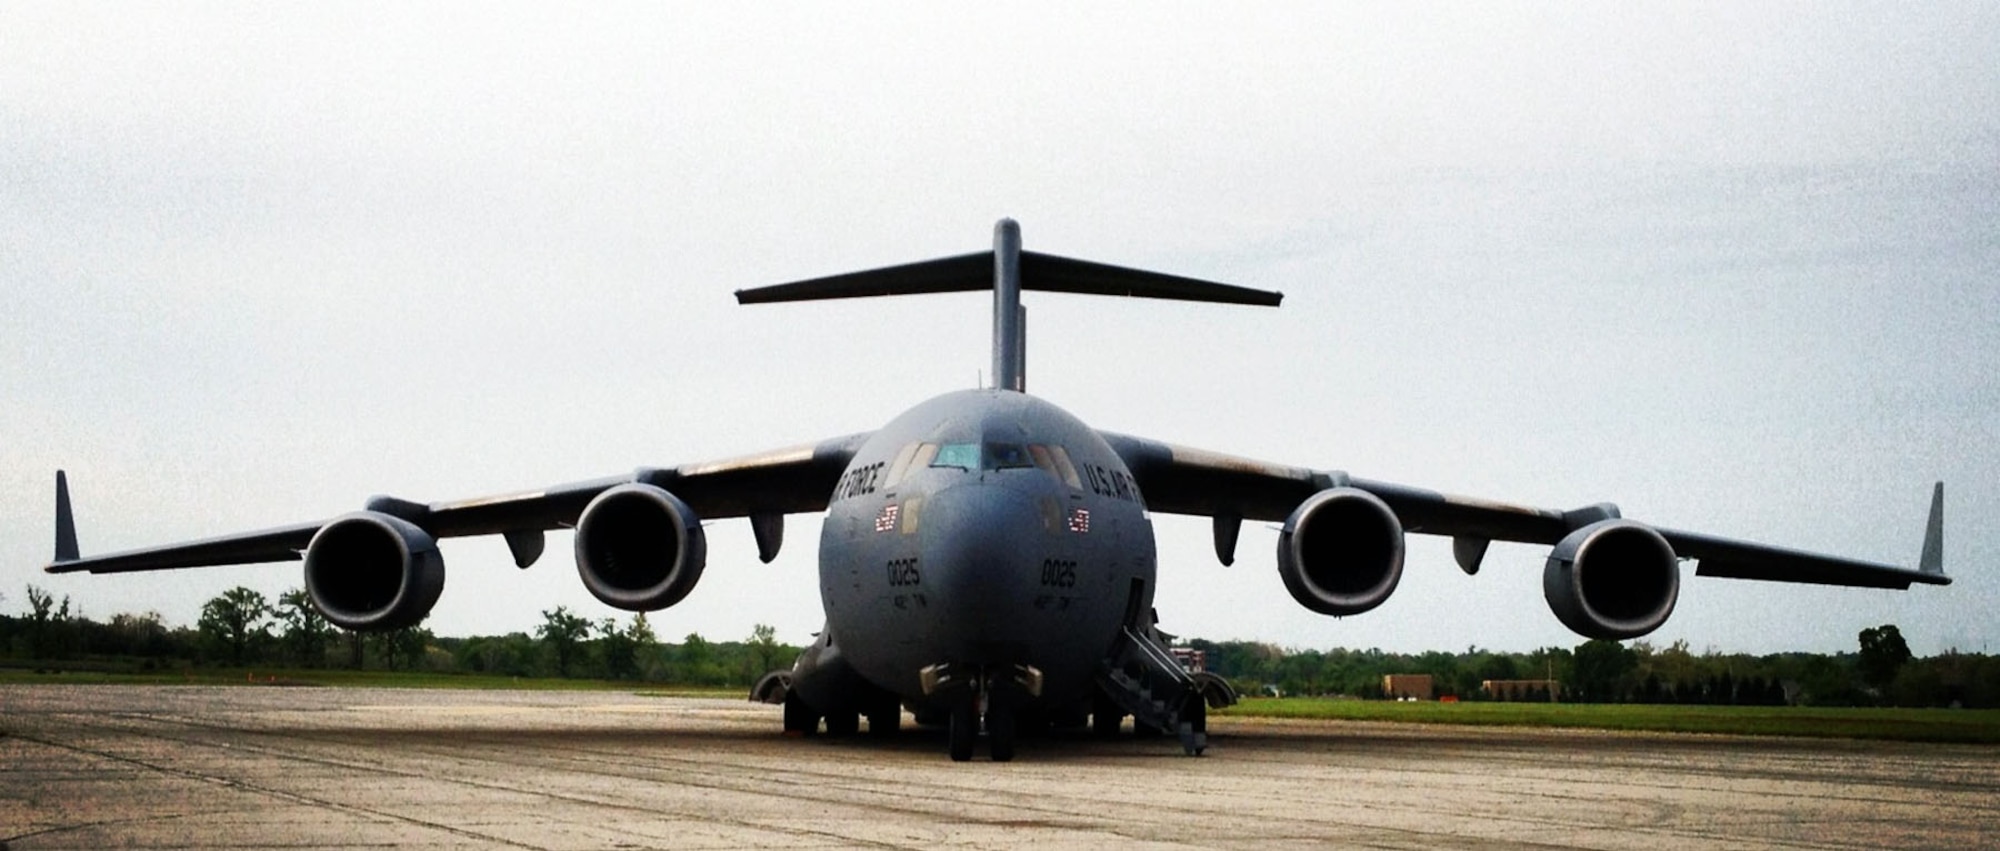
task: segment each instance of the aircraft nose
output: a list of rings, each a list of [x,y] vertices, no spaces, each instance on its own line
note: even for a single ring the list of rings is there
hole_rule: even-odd
[[[1024,611],[1036,592],[1036,566],[1045,555],[1046,521],[1035,497],[1003,487],[970,483],[935,493],[924,508],[926,584],[932,587],[942,630],[968,644],[1009,643],[1026,640],[1026,635],[1015,635],[1029,625]]]

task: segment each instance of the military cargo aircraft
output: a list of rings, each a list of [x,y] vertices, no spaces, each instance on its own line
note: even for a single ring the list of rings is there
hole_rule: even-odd
[[[1022,723],[1083,726],[1114,735],[1129,715],[1136,729],[1175,734],[1190,755],[1204,751],[1206,710],[1235,700],[1225,680],[1184,668],[1157,627],[1152,604],[1157,573],[1152,511],[1212,517],[1215,554],[1229,565],[1243,520],[1282,521],[1275,562],[1285,587],[1300,604],[1323,615],[1355,615],[1381,605],[1399,585],[1408,533],[1450,536],[1459,568],[1476,574],[1492,540],[1550,545],[1542,582],[1554,616],[1583,637],[1624,640],[1656,630],[1675,609],[1683,559],[1698,561],[1697,575],[1899,589],[1950,582],[1941,569],[1942,483],[1935,487],[1918,566],[1913,569],[1802,552],[1666,528],[1625,518],[1609,503],[1564,511],[1514,506],[1326,471],[1279,465],[1097,430],[1026,391],[1023,289],[1276,306],[1282,294],[1024,251],[1016,223],[1001,220],[990,251],[740,291],[741,304],[992,289],[992,386],[930,398],[874,431],[740,458],[664,467],[497,497],[429,504],[377,495],[358,512],[259,531],[80,558],[66,478],[57,472],[56,548],[48,571],[102,573],[303,560],[304,588],[328,621],[350,630],[392,630],[422,622],[445,587],[439,538],[500,534],[521,568],[542,556],[546,531],[573,528],[574,557],[584,586],[605,604],[631,611],[654,611],[679,603],[703,576],[706,519],[747,517],[762,561],[777,556],[786,514],[825,511],[818,563],[826,626],[790,669],[766,675],[752,696],[782,705],[786,732],[840,734],[893,732],[907,707],[920,723],[945,724],[951,759],[970,760],[982,734],[992,760],[1011,760]]]

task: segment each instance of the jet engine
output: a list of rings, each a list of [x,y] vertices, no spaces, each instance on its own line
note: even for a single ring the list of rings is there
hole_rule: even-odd
[[[604,604],[631,611],[649,611],[670,607],[684,598],[697,583],[705,566],[706,538],[694,511],[675,495],[649,484],[627,483],[602,492],[585,507],[576,526],[575,551],[579,573],[587,589]]]
[[[315,607],[334,625],[357,631],[388,631],[417,625],[428,614],[441,594],[445,578],[443,561],[433,536],[410,522],[381,512],[363,511],[341,516],[321,527],[307,546],[304,562],[304,585]]]
[[[1680,579],[1679,561],[1670,545],[1658,532],[1645,524],[1623,519],[1604,519],[1573,531],[1556,545],[1547,559],[1543,580],[1545,597],[1557,618],[1573,631],[1588,638],[1618,640],[1646,635],[1665,623],[1676,603]]]
[[[1319,613],[1338,616],[1362,613],[1382,604],[1394,590],[1402,572],[1405,551],[1404,530],[1398,517],[1386,504],[1369,492],[1341,486],[1322,491],[1302,502],[1285,521],[1278,542],[1278,568],[1286,588],[1302,606]]]

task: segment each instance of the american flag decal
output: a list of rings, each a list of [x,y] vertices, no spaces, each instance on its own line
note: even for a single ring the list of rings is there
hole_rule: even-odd
[[[1078,533],[1088,533],[1090,525],[1090,515],[1088,509],[1082,508],[1075,508],[1068,519],[1068,527],[1071,532]]]
[[[898,504],[891,504],[883,506],[874,522],[874,528],[877,533],[892,531],[896,528],[900,508]]]

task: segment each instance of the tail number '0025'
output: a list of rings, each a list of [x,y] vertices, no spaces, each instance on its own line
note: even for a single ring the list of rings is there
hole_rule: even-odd
[[[1068,560],[1045,559],[1041,565],[1040,585],[1059,588],[1073,588],[1076,583],[1076,562]]]
[[[889,585],[899,587],[917,585],[921,583],[921,575],[916,558],[893,559],[886,563],[887,580]]]

